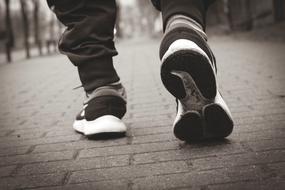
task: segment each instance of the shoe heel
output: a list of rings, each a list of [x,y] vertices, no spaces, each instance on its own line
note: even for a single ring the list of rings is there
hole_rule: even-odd
[[[207,133],[208,134],[213,137],[216,138],[224,138],[228,136],[232,133],[234,124],[232,119],[230,115],[218,104],[213,103],[204,107],[203,112],[204,117],[205,119],[206,127],[205,129]]]
[[[172,95],[178,99],[181,99],[185,97],[186,95],[185,86],[184,88],[183,80],[179,76],[172,74],[174,73],[166,72],[162,72],[161,75],[162,81],[165,87]]]
[[[181,118],[175,125],[173,129],[174,134],[176,137],[177,138],[183,141],[191,141],[200,140],[204,138],[204,130],[202,125],[203,125],[201,116],[198,112],[192,111],[185,113]]]
[[[197,87],[205,99],[211,99],[215,98],[217,92],[217,88],[215,74],[211,64],[207,58],[200,54],[192,50],[181,50],[174,53],[165,59],[162,64],[161,69],[161,78],[164,85],[169,92],[174,96],[179,99],[184,98],[186,95],[185,89],[183,83],[180,78],[170,73],[173,71],[183,71],[189,74]]]

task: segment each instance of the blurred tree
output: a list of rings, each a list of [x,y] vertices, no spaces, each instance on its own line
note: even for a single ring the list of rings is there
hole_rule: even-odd
[[[274,12],[274,16],[276,21],[281,21],[285,19],[285,1],[283,0],[273,0]]]
[[[34,36],[35,44],[37,45],[39,52],[40,55],[42,55],[42,44],[40,32],[40,28],[39,17],[40,7],[39,0],[35,0],[31,1],[33,2],[33,13],[34,29]]]
[[[142,32],[146,32],[150,35],[153,35],[154,31],[154,26],[156,18],[159,16],[159,12],[155,10],[155,9],[151,4],[149,0],[141,0],[137,1],[138,8],[140,12],[140,19],[141,23],[140,24]]]
[[[116,31],[116,37],[121,38],[123,36],[120,24],[121,20],[121,7],[119,3],[117,3],[117,14],[115,27]]]
[[[228,13],[228,19],[230,27],[233,30],[251,30],[253,26],[253,22],[251,10],[251,5],[249,0],[228,0],[226,1],[228,9],[227,15]]]
[[[55,31],[56,29],[56,23],[57,21],[54,15],[52,14],[51,13],[51,18],[49,22],[49,27],[48,32],[49,30],[49,35],[46,42],[48,54],[52,53],[51,52],[51,48],[53,47],[55,52],[56,50],[56,36],[57,36]]]
[[[27,4],[27,0],[20,0],[21,8],[22,19],[23,23],[24,37],[24,43],[26,54],[26,58],[29,59],[30,57],[30,45],[29,40],[30,32],[29,28],[30,28],[28,16]]]
[[[228,23],[226,15],[227,9],[226,9],[227,7],[225,6],[227,2],[225,1],[227,0],[221,0],[217,1],[214,1],[216,2],[212,4],[207,12],[207,26],[209,26],[214,25],[212,26],[221,25],[227,25]]]
[[[14,35],[12,27],[12,23],[10,11],[10,0],[5,0],[6,9],[5,10],[6,14],[5,15],[6,31],[5,30],[6,46],[6,53],[7,61],[9,64],[12,60],[11,51],[12,47],[14,47]]]

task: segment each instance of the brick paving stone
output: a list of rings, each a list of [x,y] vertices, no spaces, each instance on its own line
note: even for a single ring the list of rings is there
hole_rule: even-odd
[[[43,153],[31,154],[19,155],[4,157],[1,158],[1,161],[0,166],[11,165],[19,164],[23,164],[37,162],[42,162],[53,161],[58,160],[56,161],[63,160],[72,159],[74,154],[74,151],[63,151],[61,152],[55,152],[51,154],[49,153]]]
[[[13,131],[9,130],[0,130],[0,137],[4,137],[8,135],[7,134],[11,133]],[[1,122],[1,121],[0,120],[0,122]]]
[[[4,142],[0,144],[0,149],[3,148],[12,148],[24,146],[38,145],[45,144],[51,144],[59,142],[68,142],[77,141],[81,138],[80,137],[78,134],[77,136],[71,135],[73,136],[57,137],[42,138],[36,139],[30,139],[26,140],[12,141],[12,142],[8,144],[9,143],[4,143]]]
[[[177,173],[184,172],[188,171],[190,166],[185,162],[183,161],[175,161],[171,162],[164,162],[155,164],[135,165],[130,166],[126,167],[121,167],[101,169],[73,172],[73,173],[70,178],[70,183],[80,183],[90,181],[101,181],[111,179],[130,179],[149,176],[165,174],[172,173]]]
[[[116,146],[99,148],[86,149],[81,151],[79,155],[80,158],[88,158],[102,156],[113,155],[130,154],[134,154],[147,152],[151,152],[177,149],[178,147],[179,146],[175,143],[171,142],[164,142],[160,143],[149,143],[145,144],[129,145]]]
[[[37,145],[34,150],[33,152],[54,152],[67,150],[82,149],[100,147],[108,147],[113,146],[124,145],[128,143],[128,139],[126,138],[122,139],[116,140],[98,141],[94,142],[95,141],[82,140],[74,142],[70,142],[66,143],[66,142],[57,143],[49,144]],[[64,137],[60,137],[63,139],[64,139]]]
[[[78,135],[73,131],[72,131],[69,129],[66,129],[62,130],[49,131],[44,135],[47,137],[54,137],[59,136],[74,135]]]
[[[268,180],[269,181],[261,182],[251,182],[253,181],[247,182],[249,181],[242,182],[242,189],[245,190],[250,190],[255,189],[258,187],[259,190],[269,190],[267,189],[276,190],[283,190],[285,185],[285,183],[284,181]],[[241,189],[241,184],[239,183],[231,183],[229,184],[222,184],[211,186],[207,189],[212,190],[220,190],[224,189],[239,190]]]
[[[235,132],[240,133],[255,132],[267,130],[273,130],[271,129],[278,130],[284,130],[284,128],[283,123],[285,126],[285,122],[262,122],[264,123],[255,124],[245,125],[244,124],[242,128],[236,128]]]
[[[12,143],[16,141],[18,141],[27,140],[40,138],[45,134],[42,132],[38,133],[34,133],[24,134],[15,133],[15,134],[13,133],[8,136],[4,137],[1,137],[0,144],[4,143],[5,142],[10,142]]]
[[[130,131],[131,129],[131,133],[133,136],[137,136],[152,135],[160,134],[171,133],[173,129],[168,126],[159,126],[157,127],[153,126],[155,127],[143,128],[138,128],[132,129],[131,127]]]
[[[127,137],[108,140],[89,140],[74,132],[71,126],[75,116],[82,107],[84,96],[83,89],[71,90],[80,84],[76,68],[71,65],[66,57],[59,55],[40,57],[0,66],[0,138],[0,189],[104,189],[198,189],[208,190],[225,189],[284,189],[285,171],[285,142],[285,101],[284,52],[285,44],[262,41],[238,40],[228,37],[211,37],[210,42],[217,57],[219,83],[221,91],[233,113],[236,126],[233,134],[223,141],[211,141],[192,143],[185,143],[176,139],[172,133],[172,125],[176,110],[175,100],[165,89],[160,81],[158,52],[159,40],[119,41],[118,48],[120,55],[114,59],[115,66],[127,90],[128,100],[128,111],[124,119],[128,127]]]
[[[137,136],[133,138],[133,144],[150,143],[155,142],[168,141],[172,141],[176,140],[173,134],[172,133],[169,133],[165,134],[161,134],[149,135],[141,136]]]
[[[93,182],[77,184],[71,184],[63,186],[55,186],[51,187],[37,188],[37,190],[90,190],[94,189],[111,190],[116,190],[120,189],[121,190],[128,189],[130,185],[129,186],[130,182],[129,181],[123,180],[117,181],[119,180],[110,180],[112,181],[107,181]]]
[[[249,167],[227,168],[211,170],[208,171],[198,172],[194,170],[190,173],[182,173],[165,175],[155,176],[151,176],[134,180],[134,184],[133,189],[163,189],[178,188],[189,187],[189,188],[197,186],[204,186],[214,184],[235,182],[239,182],[239,186],[244,182],[242,181],[253,180],[260,181],[264,178],[266,178],[271,175],[267,173],[263,173],[262,169],[258,167],[253,167]]]
[[[8,166],[0,167],[0,177],[6,177],[11,175],[14,170],[15,170],[17,166],[15,165],[13,166]]]
[[[31,146],[23,146],[19,147],[13,147],[13,149],[11,148],[6,148],[0,149],[0,157],[4,156],[8,156],[17,155],[24,154],[28,152],[30,150]]]
[[[274,138],[278,140],[279,139],[284,139],[285,137],[285,131],[283,130],[276,130],[272,129],[274,130],[266,130],[244,133],[238,133],[234,132],[231,137],[231,138],[235,139],[239,139],[241,141],[253,141],[264,140],[268,140]]]
[[[99,157],[98,157],[90,159],[68,160],[64,161],[56,161],[50,162],[31,164],[27,164],[23,166],[23,167],[19,169],[16,175],[27,175],[44,174],[60,172],[76,171],[81,170],[87,170],[99,168],[108,168],[112,167],[125,166],[129,164],[129,156],[127,155],[121,155],[117,156]]]
[[[258,165],[262,164],[278,162],[282,162],[285,158],[285,151],[267,151],[269,152],[255,153],[238,154],[226,155],[218,156],[210,158],[203,158],[195,160],[192,161],[193,166],[198,169],[201,170],[206,170],[218,168],[230,167],[234,166],[253,165]]]
[[[47,186],[53,186],[62,184],[66,174],[56,173],[57,174],[39,175],[20,176],[16,177],[9,177],[1,178],[0,181],[0,189],[16,189],[33,188]]]
[[[155,152],[150,152],[139,154],[135,154],[134,157],[134,163],[137,164],[149,163],[166,161],[177,160],[184,160],[202,158],[200,157],[207,159],[207,158],[211,161],[208,163],[211,163],[216,164],[213,161],[218,154],[221,158],[226,157],[227,157],[227,154],[231,154],[228,156],[232,157],[236,154],[245,152],[241,145],[237,144],[233,145],[233,144],[226,145],[228,146],[223,145],[212,147],[214,146],[207,146],[198,148],[188,149],[171,150]],[[210,164],[206,165],[207,166]]]
[[[285,163],[283,160],[282,162],[272,163],[273,164],[268,164],[268,168],[269,168],[275,172],[276,174],[280,179],[280,180],[284,182],[285,178],[285,173],[284,166],[285,168]]]
[[[272,139],[268,140],[258,141],[247,142],[248,145],[252,150],[257,152],[260,151],[273,150],[278,149],[276,150],[281,150],[285,149],[285,146],[284,139]]]

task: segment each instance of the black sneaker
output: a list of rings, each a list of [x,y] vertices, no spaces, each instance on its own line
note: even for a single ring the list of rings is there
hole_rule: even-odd
[[[111,134],[118,133],[122,134],[125,133],[127,129],[125,125],[121,120],[126,112],[126,93],[124,87],[119,83],[105,86],[98,88],[91,93],[87,95],[87,99],[84,103],[83,110],[77,115],[73,125],[74,130],[83,134],[87,136],[91,136],[95,135],[113,133]]]
[[[177,25],[177,26],[166,32],[161,44],[160,51],[160,56],[162,61],[161,70],[161,78],[163,83],[166,88],[177,100],[177,115],[173,125],[174,134],[178,139],[186,141],[207,139],[208,138],[223,138],[228,136],[233,131],[233,120],[229,109],[219,92],[217,83],[215,58],[205,39],[205,34],[195,28],[181,26]]]

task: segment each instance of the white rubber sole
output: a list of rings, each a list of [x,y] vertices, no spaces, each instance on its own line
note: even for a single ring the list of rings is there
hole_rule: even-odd
[[[125,124],[118,118],[114,116],[110,115],[106,115],[101,117],[100,117],[92,121],[82,120],[78,120],[74,121],[73,125],[73,129],[78,132],[83,134],[87,136],[90,136],[98,134],[107,133],[125,133],[127,130],[127,128]]]
[[[170,56],[174,53],[179,51],[186,50],[194,51],[204,56],[210,62],[211,62],[209,58],[205,52],[195,43],[189,40],[185,39],[181,39],[174,41],[169,47],[168,49],[162,58],[162,62],[163,62]]]
[[[186,94],[185,89],[181,81],[181,79],[172,73],[173,71],[177,72],[178,71],[185,72],[189,74],[204,97],[208,99],[214,99],[217,93],[217,84],[215,70],[214,66],[207,55],[198,45],[191,41],[185,39],[181,39],[173,42],[168,49],[162,59],[161,72],[161,78],[164,85],[170,93],[179,99],[183,98]]]

